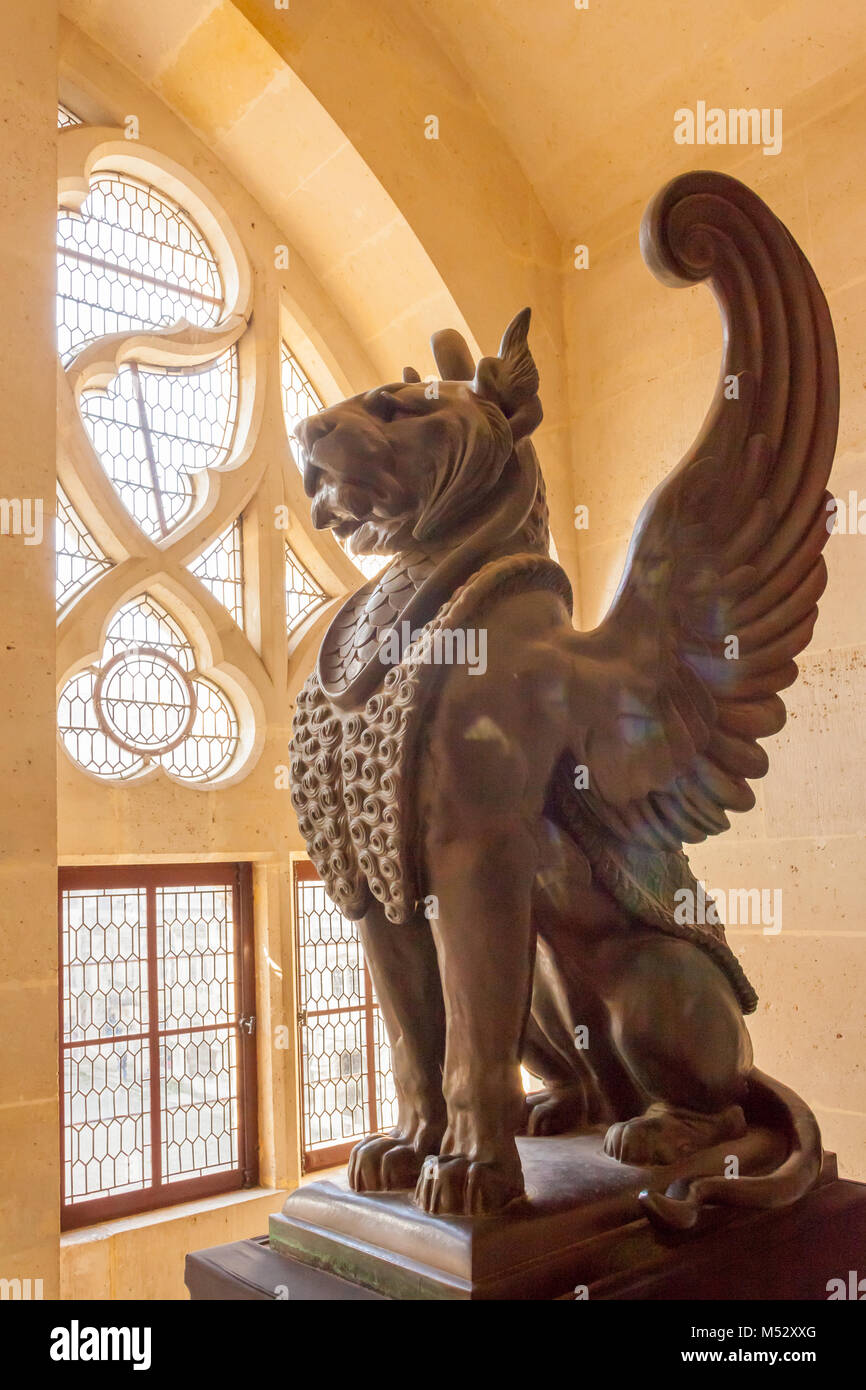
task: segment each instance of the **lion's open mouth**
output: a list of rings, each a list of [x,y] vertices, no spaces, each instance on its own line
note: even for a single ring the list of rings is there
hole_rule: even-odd
[[[311,505],[311,518],[317,530],[330,529],[340,541],[348,544],[348,549],[355,554],[389,553],[398,540],[410,537],[416,516],[410,503],[394,480],[385,475],[359,482],[329,478],[321,474]]]
[[[297,431],[302,442],[305,491],[311,499],[311,518],[316,530],[330,529],[352,554],[388,554],[411,539],[418,508],[413,490],[401,476],[390,443],[382,438],[378,429],[352,433],[335,429],[312,439],[308,421],[306,430]]]
[[[357,500],[346,494],[360,490],[325,485],[315,496],[311,509],[312,522],[317,529],[330,529],[340,541],[346,543],[351,554],[388,554],[411,534],[414,517],[408,512],[392,517],[381,515],[379,507],[374,507],[366,489]]]
[[[342,536],[349,533],[370,516],[372,509],[372,500],[368,489],[348,484],[337,484],[323,483],[317,491],[311,506],[311,518],[316,529],[333,529]]]

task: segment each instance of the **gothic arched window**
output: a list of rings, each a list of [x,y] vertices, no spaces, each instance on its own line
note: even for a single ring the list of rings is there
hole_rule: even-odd
[[[64,363],[87,341],[117,331],[173,324],[181,315],[189,324],[212,325],[220,318],[224,305],[222,284],[215,257],[195,223],[175,202],[152,187],[123,173],[108,171],[91,180],[89,193],[78,211],[62,208],[58,218],[58,347]]]
[[[341,583],[324,555],[321,571],[306,543],[295,550],[291,527],[271,525],[271,501],[297,452],[290,434],[298,420],[323,407],[323,399],[286,343],[278,350],[288,450],[274,452],[262,362],[268,351],[252,320],[253,277],[243,244],[211,192],[162,154],[107,128],[84,125],[67,107],[58,112],[59,175],[57,329],[61,367],[57,571],[61,663],[58,727],[62,747],[77,767],[103,780],[128,782],[160,773],[189,786],[225,785],[249,771],[266,738],[265,711],[282,697],[279,671],[306,622],[340,592]],[[382,559],[354,561],[366,575],[380,570]],[[270,616],[285,606],[285,628],[276,634]]]
[[[86,128],[64,108],[59,111],[60,140],[82,150],[80,174],[64,176],[58,220],[57,348],[69,388],[57,504],[57,603],[66,629],[76,632],[81,605],[91,614],[103,613],[101,650],[75,665],[59,696],[58,727],[64,749],[78,766],[102,778],[126,781],[161,769],[180,782],[203,785],[225,776],[256,743],[252,728],[254,698],[236,674],[237,660],[222,675],[213,644],[221,622],[195,592],[194,575],[241,631],[244,626],[243,525],[232,497],[240,490],[240,506],[253,490],[262,465],[237,456],[242,390],[252,399],[258,386],[253,372],[241,386],[241,345],[250,314],[250,277],[242,249],[203,203],[220,251],[177,197],[177,176],[167,175],[172,194],[159,187],[160,159],[154,155],[154,182],[143,176],[141,147],[134,152],[135,173],[110,166],[87,171]],[[191,528],[199,544],[191,556],[184,538]],[[123,586],[127,574],[141,578],[138,591]],[[220,475],[228,464],[234,475],[223,491]],[[169,605],[150,592],[149,575]],[[111,484],[100,483],[94,465]],[[185,613],[196,619],[188,631]]]
[[[285,550],[286,576],[286,607],[287,629],[290,635],[302,624],[307,617],[328,602],[329,597],[287,544]]]

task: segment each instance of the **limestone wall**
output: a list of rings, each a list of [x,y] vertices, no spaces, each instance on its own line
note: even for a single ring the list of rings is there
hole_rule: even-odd
[[[41,1280],[45,1298],[58,1295],[59,1173],[57,1050],[57,955],[54,652],[55,645],[53,524],[55,459],[54,243],[55,239],[56,6],[48,0],[37,8],[21,0],[11,0],[0,10],[0,122],[3,168],[0,198],[0,255],[4,269],[0,285],[0,398],[3,402],[3,441],[0,456],[0,496],[4,503],[39,502],[42,521],[25,535],[16,528],[14,513],[5,511],[0,544],[0,747],[4,774],[0,829],[0,1032],[4,1060],[0,1073],[0,1279]]]
[[[829,301],[839,343],[842,399],[839,448],[830,486],[845,501],[853,488],[866,500],[866,357],[866,268],[862,166],[866,143],[866,81],[861,6],[775,6],[749,29],[733,3],[714,40],[662,81],[601,135],[584,173],[596,202],[572,238],[589,246],[590,269],[574,270],[566,247],[565,311],[568,340],[575,500],[590,505],[590,528],[580,536],[579,565],[584,626],[599,621],[617,583],[633,522],[648,494],[690,446],[715,387],[720,357],[719,317],[709,292],[699,287],[675,292],[656,283],[642,263],[636,239],[642,206],[665,181],[688,167],[721,168],[754,187],[790,229],[811,260]],[[845,1175],[866,1178],[866,1005],[866,940],[863,906],[866,800],[863,775],[866,722],[866,604],[866,535],[833,535],[826,552],[830,576],[812,643],[799,662],[800,680],[784,697],[790,714],[785,730],[765,743],[772,764],[750,815],[732,818],[732,831],[689,852],[694,869],[712,888],[782,889],[783,917],[781,933],[765,935],[760,925],[732,928],[728,936],[762,998],[750,1025],[759,1065],[798,1089],[817,1111],[827,1146],[836,1149]],[[708,105],[782,108],[784,144],[777,156],[738,147],[687,147],[673,142],[674,112],[703,98]]]

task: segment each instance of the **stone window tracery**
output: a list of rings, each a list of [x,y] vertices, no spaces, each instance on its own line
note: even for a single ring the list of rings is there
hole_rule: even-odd
[[[340,588],[333,578],[326,589],[297,556],[287,554],[284,535],[265,524],[276,486],[285,487],[287,455],[257,445],[267,398],[262,343],[252,320],[253,272],[243,244],[216,198],[180,165],[117,129],[87,125],[63,107],[58,112],[59,187],[57,324],[58,351],[67,389],[61,388],[57,502],[59,647],[58,732],[64,751],[77,767],[101,780],[126,783],[162,774],[188,786],[227,785],[247,774],[262,750],[272,701],[280,700],[291,635]],[[323,407],[322,399],[287,344],[281,344],[279,364],[287,426]],[[262,616],[284,601],[287,621],[281,633]],[[220,619],[201,584],[225,612]],[[256,263],[256,274],[266,278],[271,267]]]
[[[58,504],[58,602],[63,620],[77,598],[91,615],[106,603],[101,651],[75,667],[59,694],[58,727],[63,747],[77,765],[100,778],[123,782],[162,770],[175,780],[192,785],[210,783],[232,771],[240,753],[255,746],[252,727],[244,740],[239,709],[249,724],[255,717],[252,699],[235,678],[224,684],[206,627],[191,638],[182,619],[149,592],[147,577],[133,599],[119,581],[129,567],[165,584],[194,615],[197,601],[184,593],[182,575],[193,573],[224,606],[240,630],[244,624],[242,529],[237,509],[225,516],[233,492],[221,503],[220,471],[229,463],[246,483],[239,504],[254,491],[261,463],[235,463],[241,395],[240,346],[250,314],[249,274],[217,221],[222,254],[236,257],[225,268],[192,214],[138,171],[97,167],[87,176],[87,140],[105,139],[60,110],[61,146],[80,152],[81,173],[62,172],[58,235],[58,350],[70,389],[65,439],[70,451],[61,453]],[[200,518],[198,557],[179,554],[175,534]],[[75,491],[85,514],[73,507],[61,481],[70,468],[79,475]],[[88,519],[117,540],[117,553],[96,543]],[[108,493],[92,473],[91,458],[112,483]],[[245,388],[253,398],[257,381],[250,377]],[[236,303],[226,302],[227,282]]]

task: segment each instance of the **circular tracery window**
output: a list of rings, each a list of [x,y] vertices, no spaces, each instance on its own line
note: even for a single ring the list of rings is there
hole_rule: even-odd
[[[212,681],[196,672],[194,649],[177,622],[148,595],[142,595],[120,610],[109,627],[99,666],[75,675],[62,690],[57,719],[64,746],[78,764],[104,778],[123,781],[141,775],[157,763],[182,781],[198,782],[212,779],[227,769],[239,747],[238,717],[224,692]]]
[[[196,712],[196,695],[194,685],[185,671],[166,654],[151,648],[134,648],[114,656],[99,672],[93,691],[93,701],[100,725],[121,748],[135,754],[166,753],[177,747],[190,733]]]

